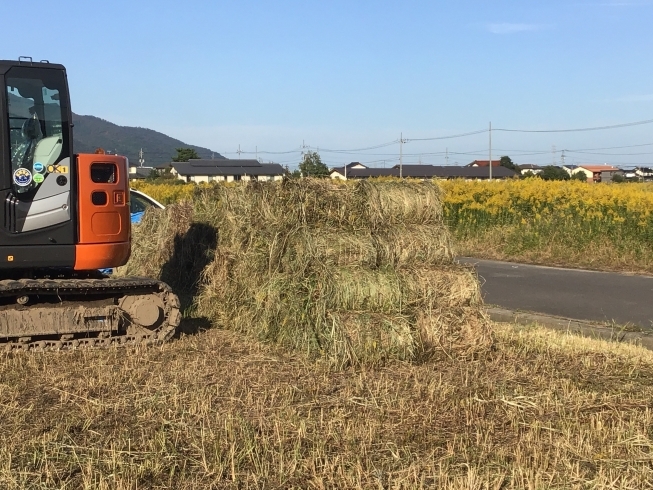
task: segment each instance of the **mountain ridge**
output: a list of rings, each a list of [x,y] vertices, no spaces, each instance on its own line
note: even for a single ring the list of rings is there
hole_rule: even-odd
[[[147,128],[127,126],[121,126],[96,116],[73,114],[73,147],[75,153],[92,153],[98,148],[125,156],[129,159],[131,165],[137,165],[139,160],[139,152],[142,147],[146,166],[157,166],[169,162],[176,154],[176,149],[181,147],[194,149],[201,158],[212,159],[224,159],[225,157],[207,148],[188,144],[157,131]]]

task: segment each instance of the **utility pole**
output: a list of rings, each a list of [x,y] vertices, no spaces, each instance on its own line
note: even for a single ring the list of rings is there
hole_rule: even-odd
[[[489,179],[491,182],[492,178],[492,132],[491,121],[489,124]]]
[[[565,150],[562,150],[561,155],[561,166],[564,166],[565,164]]]
[[[404,134],[400,133],[400,178],[404,177],[403,176],[402,168],[403,160],[402,156],[403,144],[403,135]]]
[[[446,148],[445,164],[448,166],[449,159],[448,154],[448,148]]]
[[[554,145],[552,145],[552,165],[555,165],[555,160],[556,146]]]
[[[239,143],[237,153],[238,153],[238,157],[240,160],[241,154],[241,150],[240,145]]]
[[[143,154],[143,150],[141,147],[139,154],[139,166],[142,168],[145,162]]]

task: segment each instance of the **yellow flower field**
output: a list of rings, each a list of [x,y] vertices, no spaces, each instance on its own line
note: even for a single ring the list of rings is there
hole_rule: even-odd
[[[589,184],[573,181],[544,181],[540,179],[503,181],[442,181],[441,186],[445,192],[445,213],[447,220],[458,240],[463,254],[489,258],[523,260],[533,262],[597,268],[642,271],[653,271],[651,260],[653,249],[653,186],[646,184]]]
[[[154,184],[138,181],[133,181],[129,183],[131,188],[144,192],[156,200],[165,205],[182,200],[191,198],[197,186],[194,184],[183,184],[179,185],[163,184]]]

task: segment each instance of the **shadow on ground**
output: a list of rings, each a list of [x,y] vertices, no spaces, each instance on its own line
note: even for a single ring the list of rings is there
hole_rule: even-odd
[[[217,245],[218,235],[217,229],[205,223],[192,223],[186,233],[175,236],[173,253],[171,258],[162,266],[161,279],[168,284],[179,297],[182,311],[187,313],[192,306],[195,298],[200,289],[202,272],[212,262]],[[208,318],[187,318],[182,319],[177,336],[181,333],[191,335],[209,329],[212,325]]]
[[[178,328],[176,333],[175,338],[179,338],[182,334],[185,335],[195,335],[203,332],[213,327],[209,319],[205,317],[200,317],[198,318],[183,318]]]

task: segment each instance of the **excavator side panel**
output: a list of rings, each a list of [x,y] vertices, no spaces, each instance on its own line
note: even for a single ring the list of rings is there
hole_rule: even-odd
[[[130,221],[128,175],[126,159],[120,156],[100,154],[79,154],[77,158],[78,194],[77,198],[79,218],[79,239],[76,250],[75,270],[88,270],[121,266],[127,262],[130,252]]]

